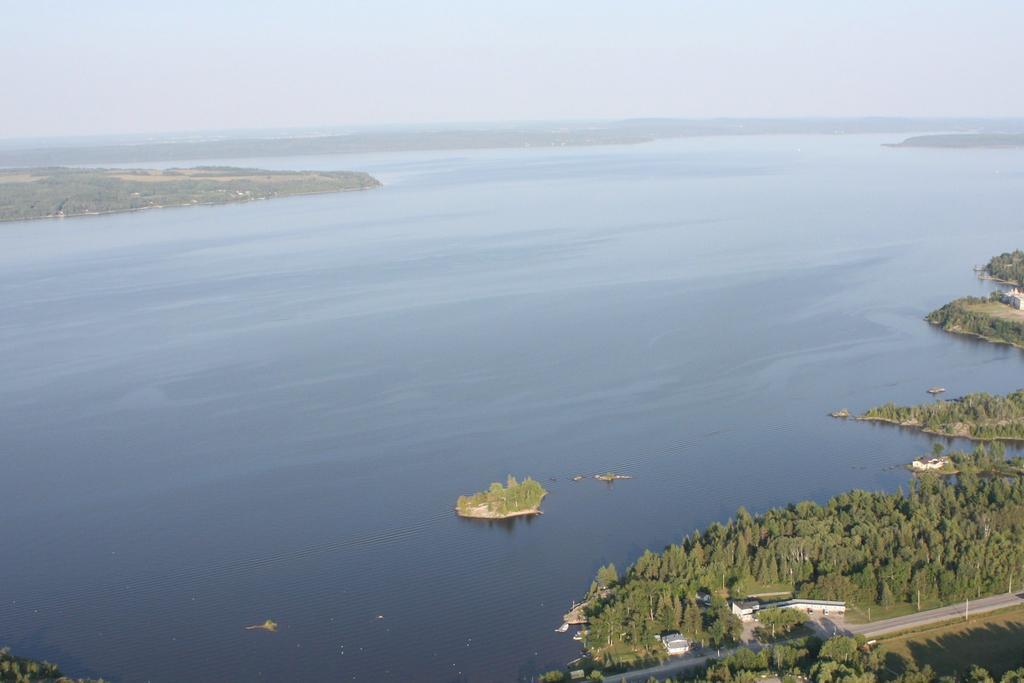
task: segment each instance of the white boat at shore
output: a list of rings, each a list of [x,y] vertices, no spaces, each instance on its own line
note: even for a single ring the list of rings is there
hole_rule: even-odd
[[[564,622],[561,626],[555,629],[555,632],[562,633],[563,633],[567,632],[569,628],[569,624]]]

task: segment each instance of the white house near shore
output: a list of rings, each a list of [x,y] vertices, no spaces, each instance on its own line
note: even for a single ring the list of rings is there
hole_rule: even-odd
[[[911,468],[918,471],[931,470],[936,470],[941,469],[947,465],[950,459],[946,457],[934,457],[932,458],[923,458],[915,460],[911,463]]]
[[[672,632],[661,637],[662,643],[669,655],[680,655],[685,654],[691,650],[691,643],[678,632]]]
[[[746,623],[757,619],[757,614],[760,610],[776,608],[781,609],[796,609],[804,611],[809,614],[816,614],[824,616],[833,615],[844,615],[846,610],[845,602],[837,601],[814,600],[801,598],[796,598],[788,600],[770,603],[761,603],[756,599],[738,600],[731,601],[731,612]]]

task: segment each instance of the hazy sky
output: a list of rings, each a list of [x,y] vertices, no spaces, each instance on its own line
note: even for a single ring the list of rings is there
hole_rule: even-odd
[[[354,124],[641,117],[920,115],[1023,116],[1024,4],[1021,0],[749,0],[637,0],[441,0],[416,2],[393,0],[159,0],[0,0],[0,137]]]

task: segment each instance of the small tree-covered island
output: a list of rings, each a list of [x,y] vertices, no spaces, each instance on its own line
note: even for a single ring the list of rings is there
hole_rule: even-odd
[[[459,496],[455,509],[459,516],[471,518],[492,519],[500,519],[541,514],[540,505],[547,492],[540,483],[529,477],[520,482],[510,474],[504,487],[498,482],[492,483],[487,491],[477,493],[467,496]]]
[[[374,188],[382,184],[367,173],[343,171],[270,171],[257,169],[211,166],[160,170],[147,169],[45,168],[0,170],[0,221],[69,217],[133,211],[157,208],[232,203],[297,195],[331,193]]]

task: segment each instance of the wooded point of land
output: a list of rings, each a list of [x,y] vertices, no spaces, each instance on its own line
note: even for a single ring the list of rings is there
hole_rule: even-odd
[[[280,171],[227,167],[203,167],[160,170],[146,169],[86,169],[51,168],[0,170],[0,221],[63,217],[122,212],[155,208],[240,202],[287,196],[338,192],[367,189],[380,186],[380,182],[368,174],[360,172]]]

